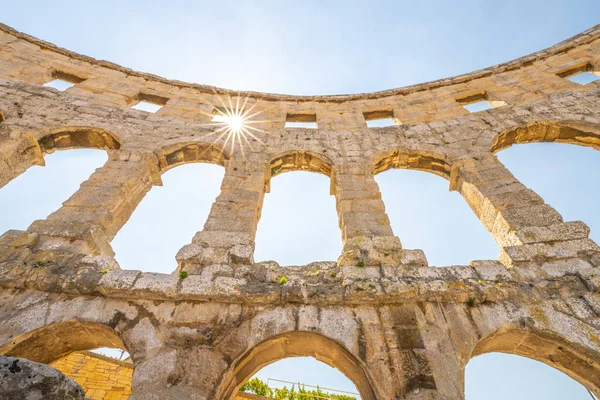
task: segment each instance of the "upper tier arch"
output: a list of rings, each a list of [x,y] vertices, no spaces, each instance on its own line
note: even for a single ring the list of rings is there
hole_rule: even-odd
[[[600,127],[599,125],[581,121],[537,121],[506,130],[495,137],[490,150],[495,153],[510,147],[515,144],[519,144],[543,142],[553,142],[577,145],[593,148],[600,151]]]
[[[121,141],[117,136],[110,132],[103,129],[88,127],[67,127],[54,130],[47,134],[45,134],[38,139],[39,146],[43,154],[50,154],[57,150],[80,149],[84,148],[106,150],[115,150],[121,148]]]
[[[379,153],[372,157],[373,174],[377,174],[393,168],[417,170],[429,172],[442,177],[448,180],[450,179],[451,165],[446,161],[444,156],[432,152],[398,149],[391,149]]]
[[[156,151],[157,156],[160,169],[162,173],[179,165],[191,163],[209,163],[224,166],[226,160],[230,159],[230,154],[219,145],[199,142],[185,142],[165,146]]]

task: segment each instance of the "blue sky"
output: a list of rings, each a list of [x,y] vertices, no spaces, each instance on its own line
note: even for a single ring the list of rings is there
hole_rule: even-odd
[[[549,46],[600,23],[600,1],[423,1],[419,2],[283,1],[210,2],[194,1],[152,1],[54,2],[24,0],[3,6],[0,22],[68,49],[169,78],[233,88],[297,94],[328,94],[376,91],[464,73],[519,57]],[[419,171],[391,170],[376,176],[395,232],[406,248],[423,248],[432,266],[467,264],[470,260],[496,258],[500,250],[459,195],[448,191],[448,182],[441,178]],[[203,225],[224,173],[221,167],[204,164],[183,165],[163,175],[164,186],[153,188],[112,243],[122,268],[170,273],[176,266],[174,255]],[[334,202],[326,176],[296,171],[275,177],[265,201],[257,236],[256,260],[275,260],[284,265],[302,264],[316,260],[335,260],[342,249]],[[593,239],[600,242],[600,216],[596,209],[600,192],[600,153],[590,149],[558,144],[519,145],[499,153],[500,160],[522,181],[560,211],[566,220],[582,220],[591,226]],[[107,157],[102,151],[74,150],[48,155],[46,167],[34,167],[0,190],[0,231],[22,228],[56,210]],[[467,400],[534,399],[590,399],[585,389],[561,373],[537,362],[509,355],[490,354],[476,358],[466,367]],[[341,374],[310,359],[291,359],[265,367],[260,376],[350,390],[354,388]]]

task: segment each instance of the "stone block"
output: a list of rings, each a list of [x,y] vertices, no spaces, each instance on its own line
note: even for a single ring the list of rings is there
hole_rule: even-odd
[[[473,261],[469,264],[474,268],[477,273],[483,280],[494,281],[499,280],[504,281],[508,281],[513,280],[512,276],[509,272],[504,265],[497,261]]]
[[[4,356],[0,356],[0,389],[0,398],[5,399],[50,400],[84,400],[84,393],[83,388],[70,378],[65,376],[57,370],[47,365],[23,359]]]

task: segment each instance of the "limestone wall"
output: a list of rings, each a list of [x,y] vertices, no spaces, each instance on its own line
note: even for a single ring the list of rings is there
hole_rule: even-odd
[[[73,379],[85,389],[85,397],[94,400],[124,400],[128,398],[131,393],[131,381],[133,373],[133,364],[120,361],[89,352],[73,352],[49,364]]]
[[[464,399],[464,368],[470,358],[494,350],[529,357],[558,368],[600,396],[600,247],[589,238],[589,228],[581,221],[567,221],[538,195],[517,180],[494,154],[514,144],[538,142],[568,143],[600,149],[600,84],[577,85],[564,78],[579,71],[599,72],[600,25],[539,53],[471,74],[377,93],[336,96],[297,96],[236,92],[159,78],[69,52],[2,26],[0,30],[0,187],[35,165],[43,165],[45,154],[77,148],[105,149],[110,157],[57,211],[23,231],[11,230],[0,236],[0,353],[50,363],[73,352],[102,347],[126,348],[134,363],[131,400],[167,399],[231,400],[245,380],[267,364],[290,356],[312,356],[340,370],[355,383],[364,400]],[[405,248],[392,230],[374,175],[391,168],[408,168],[434,173],[448,180],[450,190],[457,190],[498,243],[498,260],[473,260],[469,265],[432,268],[422,250]],[[121,270],[113,255],[111,240],[165,171],[193,161],[222,165],[226,174],[206,222],[175,256],[179,265],[172,275]],[[299,169],[329,176],[344,247],[337,261],[319,261],[303,266],[281,266],[274,262],[253,263],[254,241],[264,197],[274,176]],[[207,121],[227,97],[263,113],[255,120],[258,131],[234,143]],[[392,115],[400,124],[384,128],[366,128],[365,117]],[[287,115],[317,121],[317,129],[284,128]],[[40,85],[57,77],[77,84],[63,93]],[[130,108],[139,99],[164,105],[155,115]],[[484,99],[495,108],[471,115],[461,106]]]

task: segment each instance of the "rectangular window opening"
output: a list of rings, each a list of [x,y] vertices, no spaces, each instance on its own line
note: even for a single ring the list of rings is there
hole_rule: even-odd
[[[600,72],[595,73],[588,71],[584,71],[586,72],[580,72],[576,74],[570,76],[566,78],[572,82],[582,85],[586,85],[595,81],[600,80]]]
[[[586,85],[590,83],[600,79],[600,70],[595,70],[592,64],[588,62],[570,67],[555,74],[559,76],[559,77],[564,78],[572,82],[582,85]]]
[[[399,125],[399,122],[395,119],[393,114],[393,110],[380,110],[378,111],[372,111],[363,113],[368,128],[384,127]]]
[[[59,91],[64,91],[74,86],[79,83],[83,82],[85,79],[73,74],[61,71],[55,70],[52,74],[53,80],[44,84],[43,86],[53,88]]]
[[[229,119],[227,109],[226,107],[214,107],[213,112],[213,117],[211,121],[213,122],[228,123]]]
[[[316,114],[292,114],[288,113],[286,116],[285,128],[296,128],[313,129],[317,129],[317,123]]]
[[[492,99],[490,95],[484,91],[483,92],[475,93],[455,100],[471,113],[479,112],[506,105],[504,101]]]
[[[137,98],[138,102],[130,108],[150,113],[155,113],[159,110],[168,102],[168,98],[152,94],[142,92],[138,94]]]

